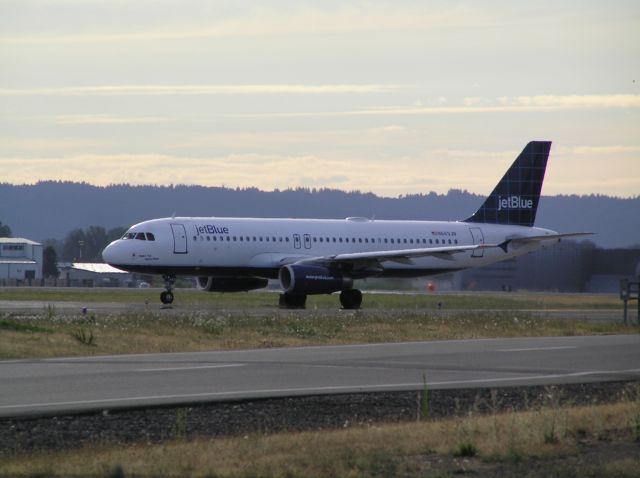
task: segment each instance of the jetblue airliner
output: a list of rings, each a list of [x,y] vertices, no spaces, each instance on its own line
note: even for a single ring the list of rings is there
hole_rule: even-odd
[[[470,218],[455,222],[374,220],[361,217],[350,217],[344,220],[232,218],[216,217],[174,217],[150,220],[132,226],[122,238],[111,243],[102,253],[105,262],[122,270],[163,275],[165,288],[160,297],[163,304],[173,303],[173,286],[177,275],[196,276],[199,289],[207,291],[239,292],[267,287],[268,279],[279,279],[283,292],[280,296],[281,307],[304,308],[307,295],[340,292],[340,303],[344,309],[360,308],[363,294],[353,285],[355,280],[371,277],[416,277],[456,271],[489,264],[525,254],[559,241],[563,238],[581,236],[589,233],[562,234],[534,226],[535,219],[551,143],[546,141],[533,141],[527,145],[483,204]]]

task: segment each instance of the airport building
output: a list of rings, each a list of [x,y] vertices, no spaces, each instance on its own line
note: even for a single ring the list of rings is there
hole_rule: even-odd
[[[564,241],[551,247],[536,251],[530,254],[480,268],[462,271],[456,274],[454,288],[460,290],[514,291],[522,290],[560,292],[618,293],[621,279],[637,280],[640,273],[640,248],[614,249],[600,249],[587,240],[579,243],[572,241]]]
[[[60,274],[56,284],[61,285],[75,287],[127,287],[132,286],[133,274],[113,267],[107,264],[101,263],[58,263],[58,267]]]
[[[33,281],[42,279],[43,249],[42,244],[23,238],[0,238],[0,285],[20,285],[29,284]]]

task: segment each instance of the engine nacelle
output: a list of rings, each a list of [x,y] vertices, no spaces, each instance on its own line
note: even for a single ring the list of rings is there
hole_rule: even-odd
[[[353,281],[350,277],[346,277],[338,272],[329,269],[325,267],[313,265],[297,265],[296,264],[283,266],[279,272],[279,279],[286,294],[295,295],[324,294],[329,294],[338,291],[349,289],[353,286]]]
[[[198,289],[211,292],[243,292],[266,287],[268,283],[268,279],[254,278],[215,277],[206,277],[197,277],[196,281]]]

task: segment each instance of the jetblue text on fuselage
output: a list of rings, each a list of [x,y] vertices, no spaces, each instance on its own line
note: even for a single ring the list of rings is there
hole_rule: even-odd
[[[501,211],[503,209],[533,209],[533,199],[522,199],[520,196],[514,195],[511,196],[505,197],[498,196],[498,211]]]
[[[196,229],[197,235],[210,234],[229,234],[229,227],[224,227],[218,226],[211,224],[205,225],[196,225]]]

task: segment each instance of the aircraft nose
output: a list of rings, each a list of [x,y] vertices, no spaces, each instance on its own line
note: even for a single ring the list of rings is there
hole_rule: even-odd
[[[108,264],[113,264],[117,262],[117,254],[116,250],[118,241],[114,241],[107,246],[102,252],[102,257],[104,262]]]

